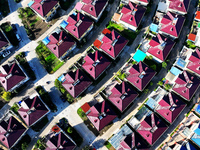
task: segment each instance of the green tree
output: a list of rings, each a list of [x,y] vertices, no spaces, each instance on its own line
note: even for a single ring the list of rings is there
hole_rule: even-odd
[[[146,57],[148,60],[152,60],[154,58],[152,57],[154,56],[150,55]]]
[[[74,102],[74,98],[69,94],[67,92],[66,98],[67,96],[67,100],[69,103],[73,103]]]
[[[165,63],[164,61],[162,64],[162,67],[166,69],[167,65],[166,61]]]
[[[7,92],[5,91],[2,96],[3,99],[7,101],[9,101],[12,97],[12,96],[11,92]]]
[[[23,144],[22,142],[21,149],[23,150],[27,150],[28,145],[25,141]]]
[[[162,83],[164,82],[160,81],[159,80],[158,85],[162,86],[164,84]]]

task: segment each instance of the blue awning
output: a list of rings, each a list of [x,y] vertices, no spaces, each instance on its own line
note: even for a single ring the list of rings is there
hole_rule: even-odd
[[[176,64],[178,66],[182,68],[184,68],[186,64],[186,63],[183,59],[179,58]]]
[[[60,25],[61,27],[65,29],[65,27],[69,24],[64,20],[63,20]]]
[[[170,71],[170,72],[176,76],[177,76],[181,73],[183,72],[177,68],[173,66]]]
[[[153,23],[151,23],[150,28],[151,31],[157,33],[158,33],[158,25],[157,25]]]
[[[46,45],[50,42],[50,41],[48,37],[47,37],[41,41]]]
[[[134,53],[133,59],[139,63],[139,62],[144,60],[146,56],[146,55],[147,54],[142,51],[138,49],[135,54]]]
[[[34,2],[35,1],[30,1],[28,4],[29,7],[31,7]]]

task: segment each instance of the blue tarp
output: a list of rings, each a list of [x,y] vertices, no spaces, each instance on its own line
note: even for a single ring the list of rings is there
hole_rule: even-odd
[[[176,64],[178,65],[176,66],[181,66],[179,67],[184,68],[186,64],[186,63],[183,59],[179,58]]]
[[[158,25],[157,25],[153,23],[151,23],[150,28],[151,31],[157,33],[158,33]]]
[[[177,68],[173,66],[170,71],[170,72],[176,76],[177,76],[181,73],[183,72]]]
[[[28,4],[29,7],[31,7],[34,2],[35,1],[30,1]]]
[[[133,59],[139,63],[139,62],[144,60],[146,56],[146,55],[147,54],[142,51],[138,49],[135,54],[134,53]]]
[[[64,20],[63,20],[60,25],[61,27],[65,29],[65,27],[69,24]]]
[[[50,41],[48,37],[47,37],[41,41],[46,45],[50,42]]]

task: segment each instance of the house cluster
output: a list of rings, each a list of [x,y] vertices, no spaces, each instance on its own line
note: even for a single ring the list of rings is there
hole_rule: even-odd
[[[11,43],[10,42],[1,28],[0,29],[0,54],[1,54],[6,51],[12,48],[13,47]]]

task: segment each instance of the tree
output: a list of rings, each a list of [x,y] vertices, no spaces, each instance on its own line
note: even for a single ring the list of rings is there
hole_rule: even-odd
[[[12,96],[11,92],[4,92],[2,96],[3,99],[7,101],[9,101],[12,97]]]
[[[152,60],[154,58],[152,57],[154,56],[151,55],[147,56],[148,61],[149,60]]]
[[[73,128],[72,127],[68,127],[67,130],[67,132],[71,134],[72,132],[73,134]]]
[[[164,84],[162,83],[164,82],[160,81],[159,80],[158,85],[162,86]]]
[[[164,61],[162,64],[162,67],[166,69],[167,65],[166,61],[165,63]]]
[[[69,94],[67,92],[66,98],[67,96],[67,100],[69,103],[73,103],[74,102],[74,98]]]
[[[23,150],[27,150],[28,145],[25,141],[23,144],[22,142],[21,149]]]

